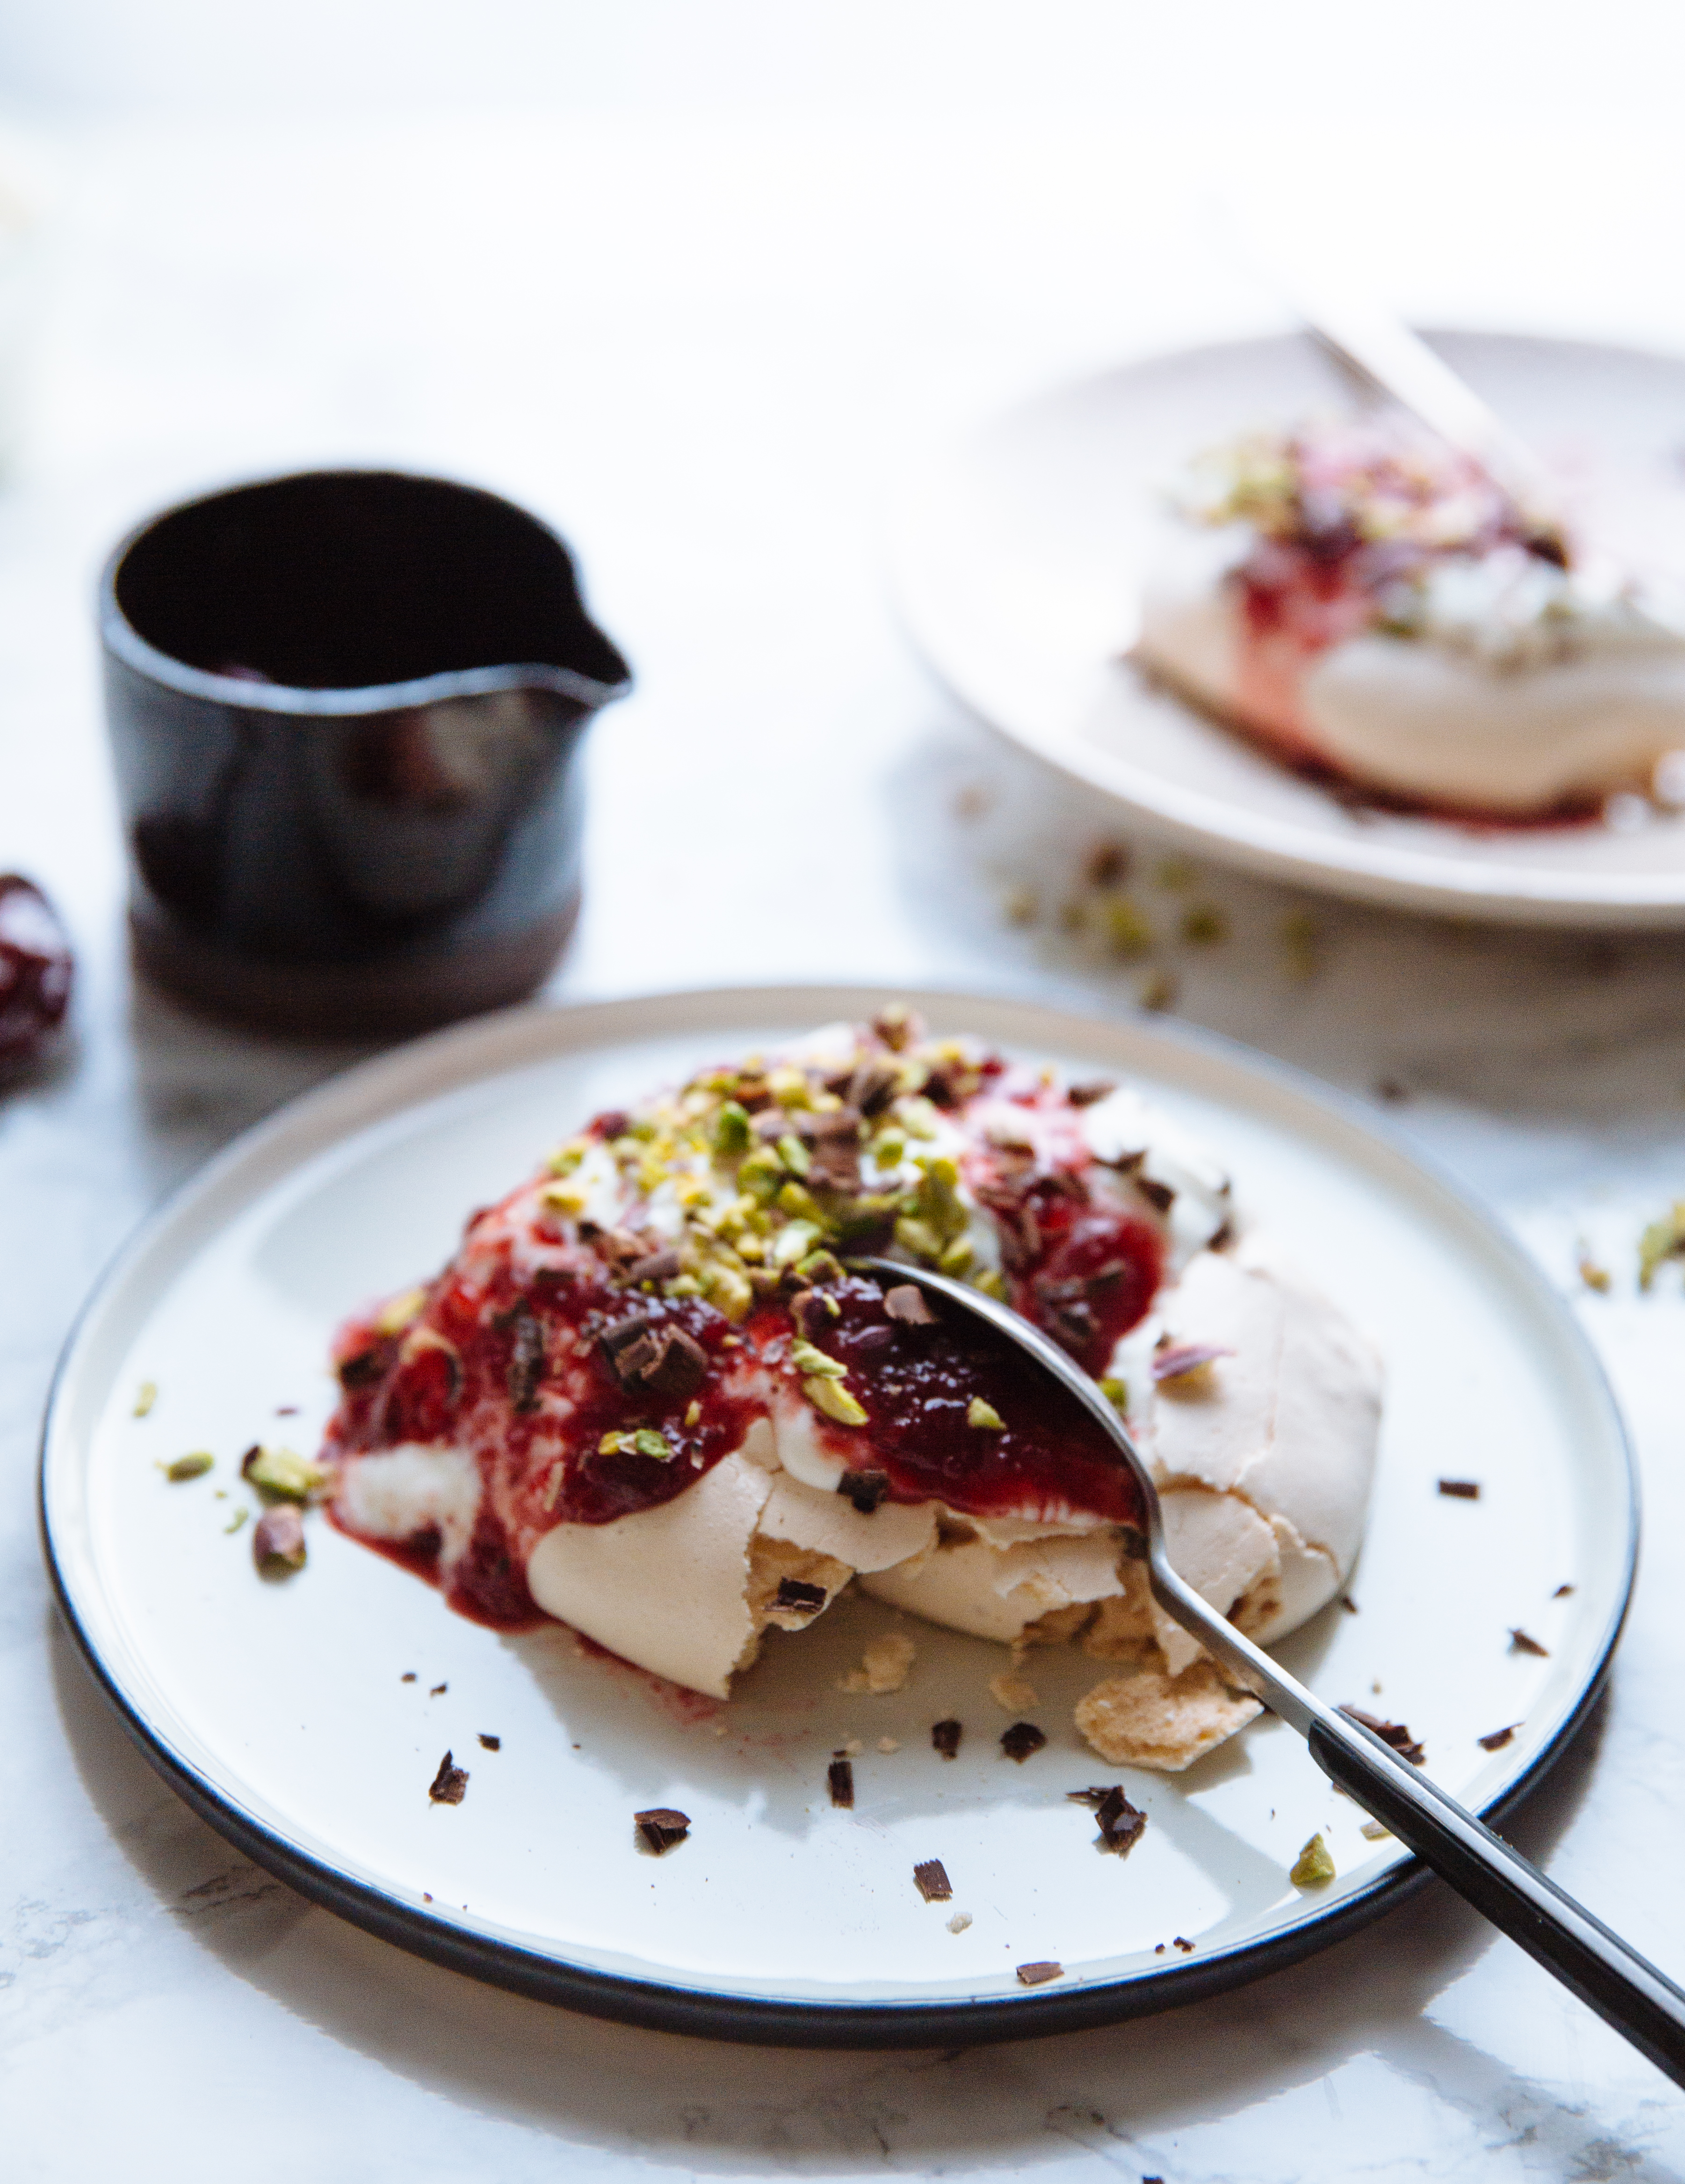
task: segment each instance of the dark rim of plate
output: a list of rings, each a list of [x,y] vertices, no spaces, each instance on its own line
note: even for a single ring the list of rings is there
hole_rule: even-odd
[[[703,1000],[774,1017],[809,1000],[831,1014],[870,1014],[892,1000],[935,1009],[1000,1001],[1044,1013],[1050,1038],[1074,1016],[1105,1028],[1112,1022],[1265,1078],[1387,1145],[1478,1220],[1487,1240],[1562,1323],[1561,1331],[1605,1397],[1628,1484],[1625,1549],[1617,1600],[1575,1704],[1520,1775],[1476,1810],[1489,1825],[1514,1810],[1561,1758],[1599,1696],[1623,1628],[1635,1580],[1639,1526],[1638,1479],[1631,1439],[1599,1357],[1537,1265],[1489,1211],[1401,1131],[1354,1098],[1221,1034],[1153,1019],[1095,1017],[1092,1000],[1040,983],[1033,994],[990,989],[748,988],[652,994],[546,1011],[509,1011],[435,1034],[353,1067],[238,1137],[145,1219],[97,1282],[70,1331],[54,1373],[43,1424],[37,1493],[43,1550],[59,1609],[97,1684],[148,1762],[200,1816],[263,1869],[361,1928],[420,1957],[527,1997],[648,2029],[772,2046],[883,2050],[1018,2040],[1093,2027],[1182,2006],[1287,1968],[1364,1926],[1419,1890],[1433,1875],[1413,1856],[1358,1891],[1267,1936],[1106,1980],[967,1999],[855,2002],[757,1996],[609,1973],[474,1932],[348,1876],[254,1818],[181,1758],[125,1691],[80,1618],[55,1548],[47,1508],[47,1462],[54,1419],[86,1320],[130,1262],[222,1166],[242,1158],[255,1141],[288,1125],[300,1106],[425,1047],[476,1043],[489,1025],[524,1012],[570,1020],[595,1016],[609,1038],[615,1013],[673,1001],[682,1016]]]

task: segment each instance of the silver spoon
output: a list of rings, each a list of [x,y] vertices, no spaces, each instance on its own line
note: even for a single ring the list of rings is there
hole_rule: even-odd
[[[1330,1778],[1673,2080],[1685,2085],[1685,1993],[1382,1740],[1315,1696],[1219,1613],[1174,1570],[1166,1554],[1158,1491],[1147,1465],[1109,1400],[1060,1347],[1010,1308],[951,1279],[874,1256],[849,1262],[897,1284],[912,1282],[975,1316],[1036,1360],[1074,1395],[1124,1458],[1140,1493],[1149,1582],[1158,1604],[1216,1658],[1237,1684],[1254,1693],[1306,1740],[1314,1759]]]

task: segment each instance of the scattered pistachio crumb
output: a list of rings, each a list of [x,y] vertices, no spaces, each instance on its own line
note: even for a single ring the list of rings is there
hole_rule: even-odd
[[[249,1513],[247,1507],[242,1506],[234,1510],[230,1521],[224,1529],[225,1535],[232,1535],[242,1529],[247,1520]]]
[[[1685,1257],[1685,1201],[1675,1201],[1668,1215],[1646,1226],[1638,1242],[1638,1280],[1640,1290],[1649,1291],[1661,1265],[1670,1259]]]
[[[973,1923],[972,1914],[964,1910],[955,1910],[947,1922],[947,1929],[950,1933],[957,1935],[967,1930]]]
[[[1005,1431],[1005,1422],[991,1404],[980,1396],[973,1396],[968,1405],[966,1420],[968,1426],[974,1429],[994,1431]]]
[[[904,1634],[891,1631],[870,1642],[864,1650],[860,1667],[849,1672],[838,1686],[847,1691],[882,1695],[900,1690],[907,1681],[916,1653],[914,1643]]]
[[[1187,944],[1202,946],[1215,944],[1228,938],[1229,923],[1226,915],[1221,908],[1209,902],[1190,905],[1184,913],[1180,924],[1181,938]]]
[[[798,1339],[792,1344],[790,1360],[796,1370],[804,1375],[814,1374],[827,1379],[840,1379],[847,1377],[847,1367],[804,1339]]]
[[[1316,922],[1309,911],[1299,910],[1285,914],[1279,923],[1278,933],[1287,976],[1297,983],[1308,983],[1315,977],[1320,966],[1320,934]]]
[[[692,1400],[685,1412],[683,1423],[687,1429],[694,1428],[700,1421],[702,1414],[701,1403],[697,1400]]]
[[[1577,1249],[1577,1271],[1582,1284],[1588,1289],[1600,1294],[1607,1294],[1612,1287],[1612,1278],[1609,1270],[1593,1258],[1588,1245],[1582,1241]]]
[[[184,1454],[164,1467],[167,1478],[175,1482],[186,1481],[202,1476],[213,1468],[215,1457],[209,1452],[199,1451]]]
[[[288,1448],[255,1446],[242,1459],[242,1474],[266,1496],[303,1502],[328,1483],[330,1473]]]
[[[867,1412],[853,1395],[836,1379],[815,1374],[803,1380],[804,1394],[815,1407],[840,1424],[856,1428],[867,1424]]]
[[[1129,1392],[1126,1380],[1115,1376],[1106,1376],[1098,1382],[1100,1391],[1121,1415],[1126,1417],[1129,1405]]]
[[[1303,1887],[1324,1886],[1336,1878],[1336,1869],[1322,1834],[1320,1830],[1304,1845],[1290,1872],[1289,1879],[1294,1886]]]
[[[1391,1838],[1392,1831],[1379,1822],[1371,1819],[1361,1823],[1360,1832],[1369,1841],[1379,1841]]]
[[[1155,934],[1150,921],[1138,905],[1126,894],[1117,894],[1106,896],[1099,905],[1099,921],[1104,938],[1112,952],[1126,958],[1146,954],[1154,944]]]
[[[137,1390],[133,1407],[133,1416],[137,1418],[143,1418],[149,1415],[156,1402],[158,1390],[155,1382],[147,1380],[142,1383]]]
[[[420,1315],[427,1302],[427,1290],[415,1286],[388,1301],[375,1316],[373,1324],[375,1332],[383,1336],[392,1336],[403,1332]]]
[[[1024,1678],[1013,1671],[1001,1671],[990,1677],[988,1687],[994,1701],[1004,1712],[1015,1716],[1038,1704],[1038,1694],[1033,1686]]]
[[[1162,1012],[1174,1006],[1180,992],[1179,982],[1172,973],[1162,968],[1154,968],[1143,977],[1137,989],[1138,1006],[1150,1012]]]
[[[886,1735],[878,1741],[877,1749],[879,1752],[886,1755],[892,1754],[900,1748],[898,1740]]]
[[[839,1748],[837,1756],[853,1758],[859,1756],[864,1752],[864,1741],[858,1737],[853,1737],[847,1740],[842,1747]]]

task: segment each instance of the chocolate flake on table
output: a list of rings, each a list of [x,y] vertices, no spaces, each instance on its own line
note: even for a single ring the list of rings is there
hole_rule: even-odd
[[[1521,1724],[1517,1722],[1478,1737],[1476,1741],[1481,1748],[1491,1752],[1505,1747],[1513,1739],[1516,1730]]]
[[[1354,1615],[1360,1613],[1359,1607],[1349,1594],[1343,1593],[1339,1596],[1341,1607],[1346,1612]]]
[[[1549,1650],[1523,1630],[1513,1627],[1510,1630],[1510,1650],[1540,1658],[1549,1658]]]
[[[1438,1480],[1438,1492],[1443,1496],[1476,1501],[1480,1498],[1482,1490],[1480,1484],[1476,1481],[1442,1478]]]
[[[1093,1808],[1100,1838],[1098,1848],[1125,1857],[1141,1836],[1146,1825],[1146,1814],[1129,1802],[1121,1785],[1092,1786],[1087,1789],[1066,1793],[1071,1801],[1088,1804]]]
[[[428,1694],[429,1697],[444,1695],[448,1691],[448,1682],[442,1682],[438,1685],[431,1687]]]
[[[296,1504],[284,1503],[264,1511],[255,1527],[253,1540],[253,1560],[260,1574],[267,1578],[283,1578],[303,1568],[307,1556],[302,1516]]]
[[[1002,1735],[999,1741],[1004,1754],[1020,1764],[1046,1745],[1046,1734],[1034,1724],[1026,1721],[1020,1721],[1009,1726]]]
[[[789,1576],[781,1578],[772,1605],[777,1609],[813,1613],[824,1607],[829,1597],[825,1588]]]
[[[1385,1721],[1354,1706],[1343,1704],[1337,1709],[1351,1720],[1371,1732],[1414,1765],[1423,1764],[1423,1745],[1413,1738],[1407,1726],[1402,1724]]]
[[[1178,1935],[1172,1937],[1173,1946],[1183,1953],[1193,1953],[1196,1947],[1193,1942]]]
[[[897,1285],[885,1292],[883,1301],[885,1311],[890,1319],[908,1325],[928,1325],[935,1323],[935,1318],[921,1289],[915,1284],[909,1283]]]
[[[458,1806],[463,1802],[470,1777],[468,1772],[454,1764],[453,1752],[448,1749],[428,1791],[431,1802]]]
[[[957,1756],[963,1734],[963,1724],[957,1719],[949,1718],[937,1722],[931,1726],[931,1736],[932,1747],[943,1758],[951,1760]]]
[[[404,1672],[401,1676],[401,1683],[412,1684],[417,1681],[417,1676],[416,1672]]]
[[[676,1808],[655,1808],[639,1811],[634,1814],[635,1826],[651,1853],[659,1856],[687,1839],[691,1823],[688,1816]]]
[[[846,1758],[831,1760],[826,1771],[831,1802],[836,1808],[853,1808],[854,1802],[854,1782],[852,1762]]]
[[[890,1482],[887,1472],[869,1469],[851,1469],[844,1472],[837,1483],[837,1491],[845,1496],[862,1515],[873,1515],[889,1494]]]
[[[1060,1979],[1064,1976],[1064,1966],[1055,1960],[1041,1960],[1018,1965],[1015,1970],[1019,1982],[1026,1986],[1035,1986]]]
[[[925,1902],[948,1902],[952,1897],[951,1884],[941,1860],[933,1859],[915,1864],[913,1875],[915,1885]]]
[[[1557,1587],[1551,1596],[1554,1598],[1561,1598],[1572,1594],[1576,1588],[1571,1583],[1564,1583]]]
[[[497,1752],[501,1750],[501,1736],[482,1732],[478,1734],[478,1741],[481,1747],[490,1752]]]

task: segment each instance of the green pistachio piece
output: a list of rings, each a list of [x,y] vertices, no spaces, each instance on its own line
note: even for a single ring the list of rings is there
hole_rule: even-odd
[[[819,1205],[804,1184],[791,1180],[783,1184],[777,1195],[776,1204],[784,1212],[814,1224],[816,1230],[822,1226],[823,1216]]]
[[[1336,1878],[1336,1868],[1322,1834],[1319,1831],[1304,1845],[1290,1872],[1289,1879],[1294,1886],[1303,1887],[1324,1886]]]
[[[632,1447],[637,1454],[664,1462],[672,1461],[676,1452],[663,1434],[652,1429],[639,1429],[631,1435]]]
[[[968,1404],[966,1421],[969,1427],[980,1429],[1002,1431],[1005,1430],[1005,1422],[992,1405],[980,1396],[973,1396]]]
[[[795,1219],[787,1223],[773,1241],[770,1256],[773,1265],[780,1268],[794,1265],[818,1245],[821,1240],[821,1232],[817,1223],[809,1220]]]
[[[846,1378],[848,1368],[842,1362],[831,1357],[807,1340],[799,1339],[792,1346],[791,1358],[793,1366],[799,1373],[839,1379]]]
[[[842,1280],[844,1271],[840,1262],[827,1249],[812,1251],[798,1262],[796,1272],[815,1284],[824,1284]],[[828,1297],[826,1301],[835,1317],[838,1309],[834,1300]]]
[[[715,1262],[705,1268],[702,1276],[705,1296],[733,1325],[740,1323],[750,1309],[754,1294],[747,1276],[737,1269]]]
[[[663,1284],[663,1292],[667,1297],[697,1296],[702,1294],[702,1284],[696,1276],[690,1274],[682,1274],[673,1278]]]
[[[156,1402],[158,1390],[156,1383],[148,1380],[142,1383],[137,1390],[132,1415],[136,1418],[144,1418],[150,1413]]]
[[[1215,905],[1203,903],[1188,906],[1181,921],[1181,937],[1185,943],[1194,945],[1209,945],[1221,942],[1228,934],[1228,921],[1224,912]]]
[[[937,1262],[939,1271],[957,1278],[962,1277],[970,1268],[974,1256],[973,1246],[963,1236],[948,1244],[942,1251]]]
[[[1152,924],[1140,907],[1128,895],[1116,894],[1105,898],[1101,906],[1102,929],[1113,953],[1127,957],[1144,954],[1153,947],[1155,938]]]
[[[928,1223],[917,1217],[904,1216],[895,1224],[895,1240],[902,1250],[928,1263],[933,1263],[939,1259],[943,1247],[943,1240]]]
[[[874,1141],[871,1150],[874,1162],[880,1171],[889,1171],[898,1166],[905,1157],[906,1140],[904,1136],[897,1132],[885,1132]]]
[[[266,1496],[302,1502],[328,1483],[331,1473],[289,1449],[256,1447],[247,1454],[242,1464],[242,1474]]]
[[[975,1274],[972,1279],[972,1285],[986,1295],[997,1301],[1005,1301],[1007,1295],[1006,1284],[1002,1274],[997,1269],[987,1268]]]
[[[792,1134],[786,1134],[776,1139],[776,1150],[786,1167],[798,1178],[805,1178],[810,1172],[811,1158],[809,1150],[801,1139]]]
[[[214,1457],[207,1451],[194,1451],[182,1455],[164,1467],[166,1477],[173,1482],[186,1481],[203,1475],[214,1467]]]
[[[1669,1216],[1646,1227],[1641,1235],[1638,1250],[1639,1262],[1638,1285],[1642,1290],[1649,1290],[1660,1266],[1670,1258],[1685,1256],[1685,1201],[1676,1202]]]
[[[752,1141],[750,1118],[747,1111],[735,1100],[728,1100],[722,1104],[715,1119],[712,1142],[715,1151],[723,1156],[731,1157],[748,1151]]]
[[[236,1533],[242,1529],[248,1518],[249,1512],[243,1505],[235,1510],[228,1524],[223,1528],[225,1535]]]
[[[745,1156],[737,1172],[739,1190],[748,1193],[763,1204],[772,1199],[786,1180],[786,1172],[776,1151],[770,1146],[761,1146]]]
[[[1121,1415],[1126,1416],[1128,1408],[1128,1389],[1126,1381],[1120,1378],[1108,1376],[1101,1379],[1098,1384],[1101,1392],[1118,1412]]]
[[[849,1391],[833,1379],[815,1375],[803,1381],[804,1392],[815,1407],[837,1423],[848,1427],[859,1427],[867,1424],[867,1413]]]
[[[618,1431],[610,1431],[603,1435],[599,1440],[597,1452],[600,1455],[627,1453],[632,1452],[631,1436]]]
[[[928,1141],[937,1137],[940,1128],[940,1116],[933,1103],[918,1094],[907,1094],[894,1101],[895,1117],[909,1137]]]

